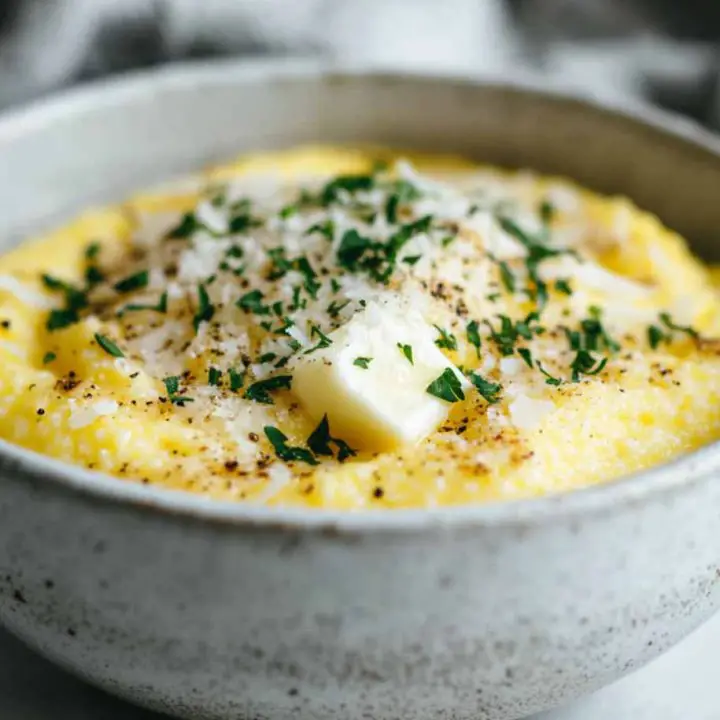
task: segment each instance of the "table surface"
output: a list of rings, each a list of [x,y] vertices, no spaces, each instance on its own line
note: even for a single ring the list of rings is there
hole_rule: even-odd
[[[569,707],[536,716],[530,720],[720,720],[720,684],[717,677],[720,664],[720,615],[670,652],[635,674]],[[55,720],[60,717],[75,720],[162,720],[161,716],[130,706],[80,682],[36,656],[14,639],[0,631],[0,719],[5,720]]]

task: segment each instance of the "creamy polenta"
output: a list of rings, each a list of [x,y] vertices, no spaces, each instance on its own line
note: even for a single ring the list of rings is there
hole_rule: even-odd
[[[459,158],[333,148],[303,148],[248,158],[111,209],[89,212],[71,225],[0,257],[0,436],[19,445],[123,479],[247,502],[329,508],[423,507],[521,498],[584,487],[663,462],[720,437],[720,303],[709,271],[692,257],[682,239],[626,199],[598,197],[566,181],[480,167]]]

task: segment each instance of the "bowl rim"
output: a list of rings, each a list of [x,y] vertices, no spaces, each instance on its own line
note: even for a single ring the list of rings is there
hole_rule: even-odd
[[[0,475],[17,474],[21,478],[53,483],[54,489],[78,495],[94,503],[121,505],[186,520],[252,529],[312,530],[342,534],[354,534],[368,531],[389,533],[481,527],[524,527],[558,521],[575,521],[584,516],[613,512],[659,496],[674,495],[686,488],[706,482],[720,470],[720,440],[661,465],[589,487],[527,499],[425,509],[365,509],[357,511],[275,507],[208,498],[191,492],[133,483],[57,460],[0,439]],[[563,101],[578,102],[594,112],[608,113],[658,130],[720,159],[720,139],[692,121],[634,100],[602,98],[553,83],[533,72],[513,72],[500,75],[466,75],[443,71],[399,69],[313,60],[305,58],[274,59],[220,59],[176,63],[158,68],[131,72],[105,80],[87,83],[0,114],[0,147],[19,135],[36,131],[58,120],[132,99],[160,85],[167,87],[196,86],[199,81],[230,79],[234,81],[312,79],[362,79],[384,81],[423,80],[500,89]]]

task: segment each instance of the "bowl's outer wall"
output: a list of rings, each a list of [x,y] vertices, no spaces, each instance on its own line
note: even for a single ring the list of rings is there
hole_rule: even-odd
[[[85,494],[24,466],[0,458],[0,617],[7,626],[45,654],[104,687],[148,705],[192,718],[296,718],[300,709],[310,718],[512,718],[573,697],[645,662],[707,618],[719,603],[720,485],[709,477],[581,515],[558,516],[553,522],[515,522],[427,528],[421,531],[361,530],[346,532],[210,521]],[[567,174],[601,190],[627,193],[710,250],[720,219],[720,160],[712,152],[642,124],[580,103],[514,90],[419,78],[276,76],[270,71],[221,68],[216,71],[179,73],[129,85],[91,102],[75,99],[67,109],[31,113],[21,127],[0,125],[0,184],[5,208],[0,217],[0,237],[7,247],[22,235],[89,204],[241,151],[313,141],[369,141],[465,152],[483,159]]]

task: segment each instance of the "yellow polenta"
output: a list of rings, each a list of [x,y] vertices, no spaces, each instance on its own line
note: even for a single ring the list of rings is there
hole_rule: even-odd
[[[248,502],[344,509],[426,507],[513,499],[569,490],[612,479],[668,460],[720,437],[719,303],[709,271],[691,255],[682,239],[623,198],[602,198],[563,180],[500,172],[453,157],[402,155],[380,150],[305,148],[247,158],[178,186],[133,199],[120,207],[90,212],[68,226],[0,257],[0,436],[21,446],[119,478]],[[382,315],[387,302],[419,313],[434,338],[424,356],[442,370],[414,400],[438,426],[412,444],[398,441],[412,419],[388,417],[388,442],[379,444],[383,381],[393,392],[422,365],[419,346],[403,339],[403,312],[396,313],[397,343]],[[295,377],[316,357],[326,364],[327,387],[317,386],[318,399],[336,386],[355,398],[369,419],[354,442],[334,432],[338,408],[315,408],[312,387],[302,393]],[[334,360],[342,336],[348,353],[356,346],[341,333],[354,322],[377,351],[368,357],[358,350],[344,376]],[[373,323],[385,326],[384,344],[379,346]],[[376,379],[363,398],[363,372]],[[349,434],[357,417],[346,417]]]

